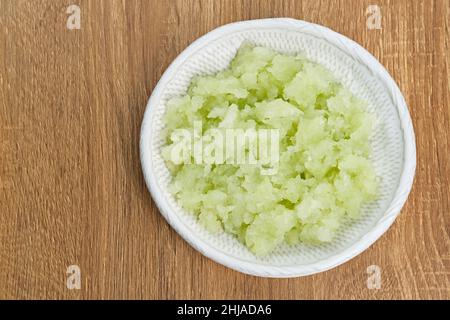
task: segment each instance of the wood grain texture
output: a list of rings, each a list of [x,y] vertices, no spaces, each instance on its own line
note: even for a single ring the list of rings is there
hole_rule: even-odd
[[[109,298],[140,299],[192,298],[279,299],[328,298],[407,299],[450,299],[450,83],[450,57],[449,44],[450,0],[338,1],[313,0],[309,1],[233,1],[35,0],[0,0],[0,298],[73,299]],[[406,98],[415,127],[418,155],[417,174],[412,192],[401,214],[389,231],[363,254],[338,268],[312,276],[293,279],[268,279],[248,276],[226,268],[204,257],[193,249],[172,230],[159,213],[144,184],[139,161],[139,130],[147,100],[158,80],[171,61],[192,41],[216,27],[232,21],[279,16],[298,18],[327,26],[355,40],[375,55],[394,77]],[[382,14],[382,30],[369,30],[366,26],[366,8],[371,4],[379,4]],[[69,291],[66,286],[66,267],[75,264],[81,267],[82,289]],[[382,273],[381,290],[369,290],[366,285],[368,265],[380,265]],[[68,30],[66,8],[75,3],[81,8],[81,30]]]

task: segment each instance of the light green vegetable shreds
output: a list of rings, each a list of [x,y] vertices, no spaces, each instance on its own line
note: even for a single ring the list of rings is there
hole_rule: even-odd
[[[215,75],[195,77],[186,95],[169,100],[164,120],[166,144],[161,152],[172,174],[171,191],[182,207],[198,217],[199,222],[212,232],[224,231],[233,234],[256,255],[266,255],[284,241],[289,244],[330,242],[346,217],[359,218],[362,203],[375,199],[377,192],[377,178],[372,164],[369,159],[370,149],[369,139],[374,121],[373,115],[366,110],[364,102],[356,98],[338,82],[326,68],[300,57],[283,55],[266,48],[243,45],[232,62],[230,68]],[[190,153],[180,159],[174,160],[173,153],[175,146],[179,147],[178,129],[193,130],[196,122],[201,122],[201,133],[193,139],[212,138],[208,130],[216,128],[247,129],[279,129],[279,160],[275,174],[263,175],[260,164],[200,163],[192,145],[188,143],[184,145]]]

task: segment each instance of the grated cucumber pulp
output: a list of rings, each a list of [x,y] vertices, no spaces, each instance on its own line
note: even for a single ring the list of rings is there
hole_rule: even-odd
[[[284,55],[267,48],[244,44],[238,51],[229,68],[214,75],[197,76],[192,81],[186,95],[169,99],[164,117],[164,134],[165,144],[162,148],[162,155],[171,174],[170,192],[185,210],[195,215],[200,223],[210,232],[226,232],[233,235],[258,256],[267,255],[284,242],[291,245],[299,243],[318,244],[332,241],[338,230],[348,218],[358,219],[363,203],[376,199],[378,181],[370,156],[370,138],[375,121],[374,115],[367,111],[366,104],[341,85],[326,68],[301,56]],[[202,135],[206,136],[208,131],[213,128],[258,129],[279,129],[279,159],[277,173],[270,175],[262,175],[259,164],[196,163],[194,152],[180,162],[174,161],[170,155],[176,143],[176,130],[181,129],[193,129],[195,121],[201,121]]]

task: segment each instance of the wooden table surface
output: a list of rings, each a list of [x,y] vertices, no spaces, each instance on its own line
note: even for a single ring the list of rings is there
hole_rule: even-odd
[[[278,299],[327,298],[409,299],[450,298],[450,83],[449,35],[450,0],[340,1],[234,1],[34,0],[0,0],[0,298],[74,299],[117,298]],[[413,190],[400,216],[386,234],[365,252],[349,262],[332,270],[308,277],[289,279],[267,279],[245,275],[226,268],[204,257],[183,241],[161,216],[147,191],[141,172],[139,157],[139,130],[147,100],[158,80],[171,61],[192,41],[216,27],[232,21],[279,16],[298,18],[327,26],[357,41],[381,61],[399,85],[408,103],[416,132],[418,166]],[[81,273],[81,289],[68,290],[66,270],[69,265],[78,265]],[[366,24],[368,5],[378,5],[381,13],[381,29],[369,29]],[[80,7],[81,29],[67,29],[68,7],[73,3]],[[369,289],[367,268],[371,265],[380,266],[381,289]]]

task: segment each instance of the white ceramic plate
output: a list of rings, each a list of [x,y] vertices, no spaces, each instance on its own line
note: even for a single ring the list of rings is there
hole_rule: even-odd
[[[409,194],[415,173],[416,159],[415,139],[412,124],[405,101],[397,85],[385,69],[374,57],[358,44],[344,36],[327,28],[303,21],[282,18],[245,21],[230,24],[217,28],[195,41],[176,58],[161,78],[150,97],[142,124],[140,145],[142,166],[145,180],[154,200],[165,219],[183,238],[204,255],[226,266],[248,274],[269,277],[292,277],[308,275],[333,268],[360,254],[378,239],[391,225],[399,213]],[[211,234],[198,224],[195,218],[183,210],[167,190],[170,175],[160,155],[160,147],[164,144],[159,134],[163,128],[162,117],[165,111],[165,103],[172,97],[184,94],[193,76],[200,74],[213,74],[227,67],[243,41],[271,48],[283,53],[303,53],[308,58],[325,66],[348,88],[357,96],[368,102],[370,111],[375,113],[378,121],[372,139],[373,161],[377,175],[381,177],[379,200],[363,207],[361,219],[342,227],[333,243],[316,246],[300,244],[295,246],[281,245],[268,257],[256,257],[232,236],[224,233],[216,235]]]

